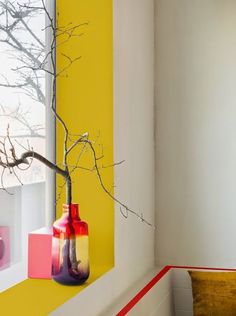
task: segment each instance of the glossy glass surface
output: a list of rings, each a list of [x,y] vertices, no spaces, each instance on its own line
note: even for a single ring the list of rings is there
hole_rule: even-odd
[[[63,206],[63,213],[61,218],[54,223],[53,227],[53,231],[52,276],[54,280],[62,284],[69,285],[77,285],[85,282],[89,276],[89,255],[88,232],[88,227],[87,223],[81,220],[78,213],[78,204],[71,204],[70,206],[66,205]]]

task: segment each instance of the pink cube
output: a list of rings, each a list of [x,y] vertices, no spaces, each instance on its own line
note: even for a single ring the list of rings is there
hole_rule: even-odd
[[[0,270],[7,268],[10,264],[10,231],[9,227],[5,226],[0,226]]]
[[[52,228],[45,227],[38,230],[29,233],[28,238],[28,278],[45,279],[51,279],[52,261]]]

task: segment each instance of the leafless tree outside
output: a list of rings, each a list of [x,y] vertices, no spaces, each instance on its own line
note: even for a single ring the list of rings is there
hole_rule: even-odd
[[[11,60],[10,78],[3,73],[5,72],[0,72],[0,87],[11,90],[11,93],[23,94],[31,99],[35,101],[35,106],[45,106],[45,73],[43,69],[44,65],[45,51],[45,31],[42,30],[43,25],[37,29],[33,26],[32,21],[37,21],[46,14],[37,6],[40,2],[31,0],[26,4],[33,8],[26,8],[17,1],[4,0],[0,2],[0,41],[2,48]],[[31,126],[27,119],[27,113],[25,113],[22,106],[19,101],[19,104],[1,104],[1,116],[6,116],[14,120],[17,120],[28,137],[44,137],[43,126]],[[18,137],[22,135],[14,135]]]

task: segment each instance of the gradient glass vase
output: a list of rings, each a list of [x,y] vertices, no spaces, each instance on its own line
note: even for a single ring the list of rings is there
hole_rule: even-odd
[[[78,285],[83,283],[89,278],[89,261],[88,228],[87,222],[81,221],[79,215],[78,204],[72,204],[70,205],[63,205],[63,213],[61,218],[54,222],[53,227],[52,256],[52,278],[59,283],[66,285]]]

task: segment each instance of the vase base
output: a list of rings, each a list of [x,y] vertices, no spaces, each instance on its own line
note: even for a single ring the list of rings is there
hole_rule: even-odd
[[[54,276],[51,278],[56,282],[62,285],[72,286],[76,286],[81,285],[85,283],[87,281],[88,277],[80,279],[68,280],[60,278],[58,278]]]

